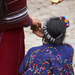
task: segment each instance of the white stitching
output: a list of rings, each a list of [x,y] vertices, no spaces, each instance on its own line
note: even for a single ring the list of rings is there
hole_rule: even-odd
[[[17,1],[19,0],[15,0],[13,1],[12,1],[6,4],[8,5]]]

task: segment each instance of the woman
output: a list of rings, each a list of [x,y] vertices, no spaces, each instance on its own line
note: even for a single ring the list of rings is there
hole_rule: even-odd
[[[37,46],[38,47],[33,47],[30,49],[28,51],[20,67],[20,68],[19,72],[23,74],[24,75],[74,75],[73,66],[72,66],[74,51],[73,47],[71,45],[64,43],[63,44],[64,37],[65,39],[66,27],[70,26],[69,25],[69,24],[67,20],[63,21],[63,19],[59,17],[53,17],[48,19],[47,19],[45,23],[44,24],[43,29],[43,33],[40,31],[39,30],[35,31],[35,35],[36,33],[37,35],[42,37],[43,35],[43,45]]]

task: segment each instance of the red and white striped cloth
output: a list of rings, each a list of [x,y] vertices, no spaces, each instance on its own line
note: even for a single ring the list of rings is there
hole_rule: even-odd
[[[24,36],[23,27],[26,26],[26,27],[30,25],[32,21],[31,20],[28,14],[27,13],[27,9],[26,0],[6,0],[8,8],[7,14],[5,20],[4,18],[4,23],[2,24],[0,24],[0,29],[3,29],[7,27],[7,29],[10,25],[11,29],[4,31],[0,31],[0,75],[21,75],[19,72],[19,67],[24,57],[24,52],[25,54],[24,47]],[[12,29],[15,25],[16,27],[17,28]]]

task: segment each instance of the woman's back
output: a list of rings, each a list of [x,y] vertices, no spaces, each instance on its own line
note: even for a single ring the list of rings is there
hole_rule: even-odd
[[[74,75],[73,72],[72,64],[73,54],[73,49],[70,45],[66,44],[56,46],[54,45],[52,45],[46,44],[38,47],[34,47],[29,50],[22,64],[21,63],[20,71],[21,73],[25,72],[24,75],[35,75],[33,74],[38,75],[43,75],[41,74],[48,75],[52,74],[57,75],[62,75],[60,74],[64,75],[68,75],[66,74],[70,75]]]

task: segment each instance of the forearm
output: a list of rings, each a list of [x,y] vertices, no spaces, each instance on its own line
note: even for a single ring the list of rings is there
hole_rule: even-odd
[[[27,27],[31,25],[32,21],[30,17],[28,15],[28,18],[22,21],[18,22],[14,24],[8,24],[10,23],[6,24],[0,24],[0,31],[8,30],[12,29],[17,28]]]

